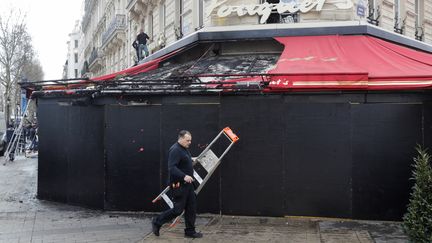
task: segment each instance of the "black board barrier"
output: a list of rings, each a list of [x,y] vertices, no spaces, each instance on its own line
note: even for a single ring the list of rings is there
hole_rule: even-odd
[[[428,95],[423,93],[361,93],[333,94],[234,95],[210,96],[165,96],[145,97],[148,101],[140,105],[120,104],[115,97],[79,105],[63,102],[68,98],[38,98],[39,142],[38,198],[108,210],[133,210],[156,211],[165,209],[159,204],[152,204],[151,200],[166,186],[167,172],[167,150],[176,141],[178,131],[182,129],[190,130],[193,138],[190,150],[193,156],[197,156],[219,131],[229,125],[241,139],[226,156],[221,165],[198,197],[198,211],[238,215],[265,215],[272,216],[297,215],[389,220],[400,220],[406,209],[411,185],[411,166],[416,144],[422,144],[431,148],[432,117]]]

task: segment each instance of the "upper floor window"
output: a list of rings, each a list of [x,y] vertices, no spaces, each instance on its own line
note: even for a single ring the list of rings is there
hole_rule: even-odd
[[[277,10],[278,9],[273,9],[269,17],[266,22],[267,23],[294,23],[299,22],[299,17],[297,12],[295,13],[285,13],[279,14]],[[261,0],[261,4],[266,2],[270,4],[277,4],[281,3],[290,4],[297,4],[301,1],[297,0]]]
[[[368,14],[367,19],[369,23],[377,26],[379,25],[380,11],[380,9],[377,3],[377,0],[368,0]]]
[[[166,22],[166,4],[164,1],[160,6],[159,17],[160,15],[160,30],[163,34],[165,32]]]
[[[401,8],[400,3],[401,5],[400,0],[395,0],[394,3],[394,7],[395,19],[399,20],[400,18],[401,9],[400,6]]]
[[[78,40],[75,40],[74,43],[74,48],[78,48]]]
[[[184,30],[184,15],[183,17],[184,11],[184,1],[182,0],[179,1],[180,19],[180,29],[182,34]]]
[[[377,4],[377,0],[368,0],[368,16],[367,18],[369,23],[373,24],[378,26],[379,24],[379,18],[380,16],[379,7]]]
[[[198,0],[198,29],[201,29],[204,25],[204,3],[203,1],[205,0]]]
[[[151,39],[155,38],[153,36],[153,12],[149,12],[147,24],[148,24],[148,35]]]
[[[184,0],[177,0],[176,2],[175,9],[176,9],[175,13],[175,17],[176,21],[178,24],[175,25],[175,34],[177,39],[179,39],[183,37],[184,29]]]
[[[401,2],[400,0],[395,0],[394,3],[394,31],[401,34],[403,33],[404,25],[404,20],[402,19]]]
[[[420,27],[423,23],[424,6],[424,1],[422,0],[415,0],[415,6],[416,22],[415,20],[416,27]]]
[[[74,62],[77,63],[78,63],[78,53],[74,53]]]
[[[415,23],[415,38],[418,40],[422,41],[424,36],[423,22],[424,14],[424,1],[422,0],[415,0],[415,12],[416,16]]]

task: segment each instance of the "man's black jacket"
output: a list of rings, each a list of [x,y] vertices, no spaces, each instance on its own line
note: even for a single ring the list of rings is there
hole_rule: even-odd
[[[137,39],[137,40],[139,44],[144,44],[144,46],[147,42],[147,39],[149,39],[149,36],[145,33],[141,32],[143,33],[138,34]]]
[[[182,146],[177,142],[173,144],[169,150],[168,159],[169,184],[180,182],[184,182],[185,175],[193,176],[193,171],[191,154],[187,149]]]

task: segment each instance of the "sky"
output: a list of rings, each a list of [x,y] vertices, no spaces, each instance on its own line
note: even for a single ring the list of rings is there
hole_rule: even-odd
[[[62,78],[63,65],[66,61],[67,55],[67,42],[69,38],[68,34],[72,32],[75,25],[75,21],[81,19],[81,12],[82,0],[0,0],[0,14],[7,17],[12,9],[19,10],[26,15],[28,31],[32,38],[32,43],[43,68],[45,74],[44,79],[46,80]]]

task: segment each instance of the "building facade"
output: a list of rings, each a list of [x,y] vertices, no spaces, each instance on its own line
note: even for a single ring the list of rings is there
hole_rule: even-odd
[[[81,29],[79,23],[79,21],[76,21],[73,31],[69,34],[69,40],[67,43],[67,59],[64,66],[63,73],[63,78],[68,79],[81,77],[80,73],[79,72],[80,68],[79,53],[79,46],[81,35]]]
[[[432,0],[314,0],[310,1],[292,0],[146,0],[85,0],[84,16],[81,22],[81,28],[83,32],[80,49],[81,76],[93,77],[115,72],[137,64],[137,56],[132,44],[141,29],[150,36],[148,46],[151,54],[168,46],[184,37],[205,27],[244,25],[257,25],[282,24],[291,25],[295,28],[296,23],[331,25],[334,21],[363,21],[390,31],[427,43],[432,44]]]

